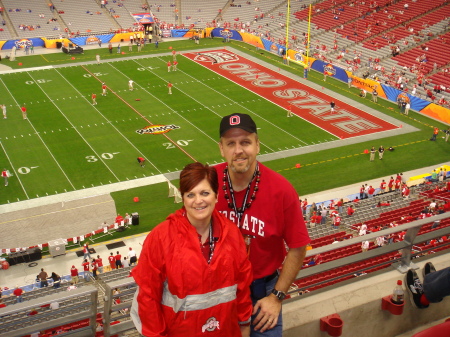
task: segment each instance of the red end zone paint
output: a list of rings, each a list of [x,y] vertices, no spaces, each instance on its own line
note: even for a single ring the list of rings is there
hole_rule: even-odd
[[[270,101],[286,109],[291,104],[293,113],[336,136],[342,139],[374,133],[399,128],[394,125],[318,91],[256,63],[246,59],[227,50],[216,50],[200,53],[187,53],[183,55],[250,90],[255,92]],[[333,100],[336,104],[335,112],[331,113],[329,103]]]

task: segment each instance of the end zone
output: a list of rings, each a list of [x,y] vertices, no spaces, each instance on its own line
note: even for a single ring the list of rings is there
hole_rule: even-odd
[[[292,113],[341,139],[345,139],[378,133],[384,131],[396,130],[402,128],[345,102],[297,81],[251,60],[228,49],[220,49],[197,52],[188,52],[183,55],[197,63],[250,90],[257,93],[264,98],[286,109],[291,105]],[[336,108],[333,113],[330,108],[330,101],[336,102]]]

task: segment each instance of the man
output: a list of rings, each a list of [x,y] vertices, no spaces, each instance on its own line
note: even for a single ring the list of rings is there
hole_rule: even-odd
[[[176,52],[177,51],[173,50],[172,49],[173,61],[176,61]]]
[[[379,158],[381,161],[383,158],[384,152],[385,150],[383,146],[380,146],[378,150]]]
[[[372,147],[370,151],[370,160],[371,162],[374,161],[376,151],[374,147]]]
[[[116,269],[119,269],[123,267],[122,264],[122,257],[119,251],[117,251],[115,257],[115,263]]]
[[[128,258],[129,256],[129,265],[132,266],[136,264],[137,260],[136,253],[131,246],[130,248],[129,246]]]
[[[91,96],[92,100],[92,104],[94,105],[97,105],[96,98],[96,94],[94,93],[93,92]]]
[[[84,278],[85,282],[89,282],[90,278],[90,264],[87,259],[84,259],[83,263],[82,264],[83,269],[84,273]]]
[[[84,244],[83,249],[83,259],[91,259],[90,252],[89,253],[89,248],[88,244]]]
[[[168,70],[169,73],[171,71],[171,67],[172,65],[170,61],[169,60],[167,64]]]
[[[386,185],[387,185],[384,179],[383,179],[380,185],[380,193],[384,193],[386,189]]]
[[[21,108],[23,119],[26,120],[27,118],[27,110],[25,106],[22,106]]]
[[[107,92],[107,87],[104,81],[102,84],[102,96],[106,96]]]
[[[389,191],[390,193],[393,189],[394,185],[394,178],[391,176],[388,184]]]
[[[172,90],[173,84],[170,82],[169,81],[167,86],[168,88],[168,94],[172,94]]]
[[[177,71],[177,66],[178,62],[175,60],[174,59],[172,67],[173,71]]]
[[[405,277],[405,287],[409,290],[412,300],[417,308],[422,309],[428,308],[429,304],[441,302],[443,298],[450,295],[450,286],[449,282],[450,278],[450,267],[437,271],[431,262],[427,262],[422,270],[423,278],[423,284],[420,280],[415,270],[409,269]]]
[[[219,184],[223,186],[219,193],[216,208],[240,228],[246,242],[253,269],[252,298],[254,305],[251,336],[282,336],[281,302],[300,269],[306,252],[306,246],[310,241],[303,218],[297,193],[290,183],[282,176],[259,163],[256,158],[260,148],[256,125],[249,115],[237,113],[223,117],[220,126],[220,151],[226,162],[215,166],[219,177]],[[277,272],[283,261],[285,261],[281,273]],[[290,248],[285,259],[286,252],[285,243]]]
[[[7,115],[6,106],[4,103],[1,107],[2,107],[3,118],[6,119],[7,119]]]
[[[289,102],[288,104],[287,115],[287,117],[292,117],[293,115],[292,110],[292,106]]]
[[[139,164],[141,167],[145,167],[145,158],[141,157],[138,157],[137,160]]]
[[[109,52],[111,55],[112,53],[113,47],[111,41],[108,46]]]
[[[114,257],[113,252],[111,252],[109,258],[108,256],[108,260],[110,264],[110,268],[111,270],[116,269],[115,259],[115,255]]]
[[[77,284],[79,282],[78,269],[73,265],[71,269],[70,270],[71,277],[71,281],[73,284]]]
[[[372,95],[372,100],[373,102],[377,103],[377,101],[378,93],[376,87],[374,90],[373,88]]]
[[[406,102],[405,107],[405,115],[408,115],[409,113],[410,108],[411,106],[409,102]]]
[[[332,101],[330,103],[330,112],[333,113],[334,113],[335,109],[335,103],[336,102]]]
[[[47,287],[48,287],[48,280],[47,282],[48,274],[43,270],[45,269],[41,268],[41,272],[39,273],[38,277],[40,281],[40,288]]]
[[[5,168],[2,172],[2,176],[4,180],[5,186],[8,186],[8,181],[9,175],[7,169]]]
[[[100,63],[100,55],[98,54],[96,54],[96,59],[98,66]]]
[[[16,296],[16,300],[18,304],[19,303],[23,302],[23,293],[25,293],[26,292],[17,285],[14,290],[12,294]]]
[[[442,131],[445,135],[445,142],[448,142],[448,140],[450,136],[450,127],[445,130],[442,130]],[[5,119],[6,117],[6,110],[4,113],[5,118],[4,116]]]
[[[99,273],[103,273],[103,264],[102,259],[98,254],[97,256],[97,260],[96,258],[95,262],[98,268]]]
[[[128,82],[129,90],[132,91],[134,90],[133,85],[134,81],[130,79]]]

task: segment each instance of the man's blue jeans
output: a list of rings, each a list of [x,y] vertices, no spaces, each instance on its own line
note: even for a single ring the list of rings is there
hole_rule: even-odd
[[[428,274],[425,278],[423,284],[424,291],[425,295],[429,302],[434,303],[441,301],[445,297],[450,295],[450,267]]]
[[[259,331],[254,331],[253,319],[256,317],[259,312],[252,316],[251,335],[249,336],[254,337],[282,337],[282,311],[280,311],[280,312],[277,324],[273,329],[267,330],[263,333]],[[266,284],[266,296],[270,295],[275,286],[276,283],[279,277],[275,277],[275,278],[267,283]],[[258,300],[252,296],[252,301],[254,306]]]

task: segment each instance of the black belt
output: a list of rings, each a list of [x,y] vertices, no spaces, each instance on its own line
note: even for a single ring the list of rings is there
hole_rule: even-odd
[[[271,281],[276,277],[278,276],[278,270],[275,270],[271,275],[255,280],[256,281],[262,280],[267,283]]]

